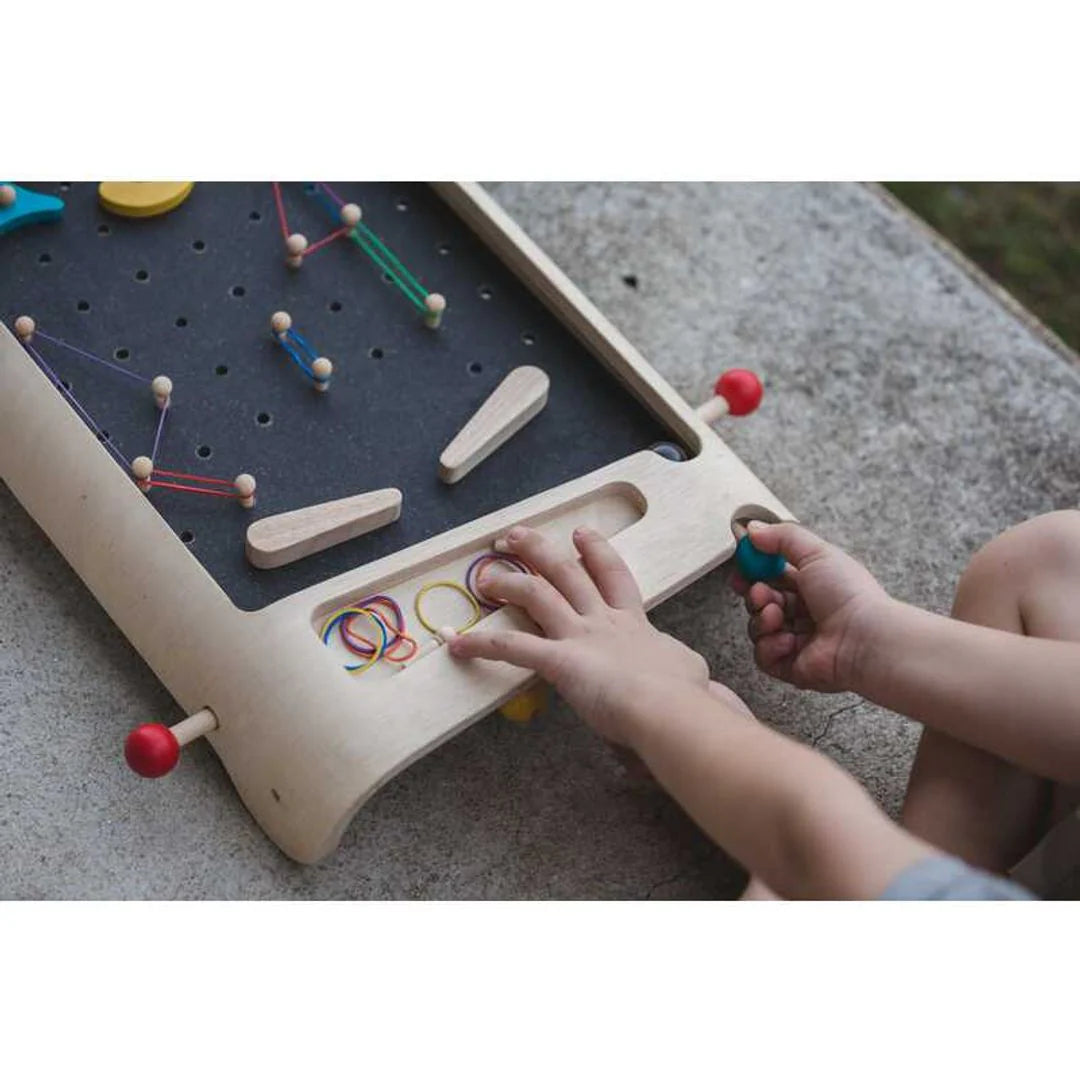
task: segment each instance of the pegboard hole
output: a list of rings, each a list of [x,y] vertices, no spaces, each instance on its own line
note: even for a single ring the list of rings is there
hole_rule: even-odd
[[[175,326],[179,328],[183,328],[187,327],[188,323],[188,318],[181,316],[176,318],[175,322]]]
[[[81,300],[77,302],[76,308],[80,312],[86,312],[90,311],[91,307],[90,303],[85,300]]]
[[[145,269],[138,269],[135,274],[135,280],[142,283],[149,281],[150,277],[150,273]]]
[[[481,285],[478,290],[478,294],[482,300],[488,301],[492,299],[494,295],[494,293],[491,287],[487,285]]]
[[[447,256],[451,254],[452,249],[450,243],[442,243],[438,245],[437,250],[438,254],[442,256]]]
[[[191,544],[194,540],[195,536],[191,530],[185,529],[180,532],[179,537],[184,544]]]
[[[196,450],[197,456],[202,459],[206,459],[212,457],[212,448],[209,446],[204,444],[198,446]]]
[[[329,303],[328,310],[334,313],[340,312],[343,306],[340,301],[335,300]]]
[[[109,236],[111,232],[111,228],[107,223],[103,223],[98,225],[97,230],[98,235],[103,236]]]
[[[71,186],[71,182],[61,182],[58,189],[62,192],[66,192],[70,191]]]
[[[249,220],[253,222],[257,222],[261,221],[262,217],[261,213],[256,210],[252,210],[249,214]]]
[[[410,204],[406,198],[400,196],[395,203],[396,209],[400,212],[407,212]]]
[[[203,253],[206,249],[206,243],[201,240],[195,240],[192,244],[193,250],[198,253]]]
[[[117,362],[126,362],[130,357],[130,350],[125,347],[121,347],[114,350],[113,357]]]
[[[230,291],[231,295],[236,298],[243,298],[246,292],[244,287],[240,285],[234,285]]]
[[[51,254],[44,252],[39,254],[38,261],[42,264],[46,264],[51,263],[52,259]]]
[[[522,343],[527,346],[533,346],[536,342],[536,336],[531,332],[527,331],[522,333],[521,338]]]
[[[215,374],[219,376],[224,376],[228,374],[228,369],[227,365],[220,364],[215,367]]]
[[[625,274],[622,278],[623,283],[628,287],[636,290],[639,284],[637,276],[633,274]]]
[[[379,347],[374,347],[369,350],[369,356],[373,359],[378,360],[383,358],[384,354],[384,350]]]
[[[307,183],[304,188],[305,194],[312,195],[316,193],[316,185],[313,183]]]
[[[257,424],[261,426],[267,426],[271,424],[272,420],[271,414],[267,412],[261,412],[257,414],[256,419]]]
[[[477,375],[481,373],[483,369],[481,362],[473,361],[468,366],[469,373],[473,375]]]
[[[388,273],[383,273],[382,278],[383,282],[387,284],[393,284],[394,280],[393,276]]]

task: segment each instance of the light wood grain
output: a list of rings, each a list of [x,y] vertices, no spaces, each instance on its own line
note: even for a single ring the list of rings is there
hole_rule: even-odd
[[[209,734],[217,728],[218,724],[217,719],[212,711],[208,709],[203,709],[172,726],[170,730],[181,747]]]
[[[715,395],[708,400],[699,405],[696,410],[698,416],[705,424],[711,424],[728,415],[731,410],[726,399],[719,395]]]
[[[732,518],[789,519],[787,510],[479,186],[469,184],[436,186],[461,217],[621,382],[690,448],[692,459],[678,464],[646,450],[252,612],[238,610],[4,326],[0,325],[0,475],[187,713],[211,710],[218,726],[206,735],[255,820],[289,856],[306,863],[330,854],[359,807],[397,773],[529,685],[533,673],[501,663],[456,663],[438,646],[394,676],[350,676],[316,633],[320,620],[337,602],[387,589],[406,606],[419,582],[450,571],[517,522],[533,523],[567,545],[573,526],[598,518],[636,576],[648,607],[660,602],[733,555]],[[493,627],[519,625],[521,616],[506,608],[487,616]]]
[[[257,568],[270,569],[286,565],[299,559],[368,533],[398,519],[401,513],[402,493],[395,487],[364,493],[279,514],[256,521],[247,529],[245,547],[248,560]]]
[[[446,484],[456,483],[506,442],[540,412],[547,403],[550,382],[546,372],[534,366],[521,366],[512,370],[495,389],[442,452],[439,461],[439,476]]]

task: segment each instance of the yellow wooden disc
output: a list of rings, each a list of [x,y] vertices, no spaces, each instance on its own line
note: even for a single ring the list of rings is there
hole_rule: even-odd
[[[500,713],[505,719],[518,723],[527,723],[545,711],[547,704],[547,688],[543,684],[523,692],[506,702],[500,709]]]
[[[188,196],[194,186],[193,182],[110,182],[99,183],[99,201],[106,210],[118,215],[130,217],[148,217],[164,214],[179,206]]]

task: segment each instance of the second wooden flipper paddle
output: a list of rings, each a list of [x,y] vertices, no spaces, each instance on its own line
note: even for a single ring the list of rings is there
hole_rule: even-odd
[[[550,382],[545,372],[535,366],[522,366],[511,371],[485,401],[445,449],[439,458],[439,476],[445,483],[452,484],[460,480],[510,438],[546,406]]]
[[[402,493],[395,487],[360,494],[264,518],[251,524],[246,533],[246,552],[248,560],[256,567],[264,569],[276,568],[362,535],[398,519],[401,511]]]

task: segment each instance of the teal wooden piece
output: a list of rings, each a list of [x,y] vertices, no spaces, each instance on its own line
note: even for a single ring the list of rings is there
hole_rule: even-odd
[[[737,569],[744,580],[750,583],[774,580],[782,575],[786,567],[786,560],[782,555],[764,553],[757,550],[751,543],[749,533],[741,537],[736,546],[735,556]]]
[[[19,227],[31,224],[56,220],[60,218],[64,209],[64,201],[54,196],[41,194],[18,186],[9,181],[0,181],[0,184],[6,184],[15,190],[16,198],[12,205],[0,208],[0,235],[10,232]]]

